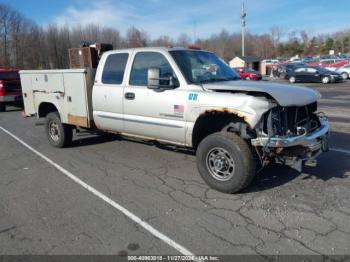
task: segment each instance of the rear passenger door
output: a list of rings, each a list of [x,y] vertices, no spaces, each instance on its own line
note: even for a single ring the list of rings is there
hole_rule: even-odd
[[[103,70],[100,70],[96,76],[95,84],[93,90],[93,112],[95,124],[98,128],[116,132],[124,132],[123,111],[123,90],[126,84],[125,70],[127,65],[129,56],[131,55],[131,51],[124,51],[119,53],[112,53],[101,58],[100,65],[104,65]]]

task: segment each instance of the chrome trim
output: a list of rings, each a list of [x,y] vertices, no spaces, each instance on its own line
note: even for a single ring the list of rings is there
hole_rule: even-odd
[[[122,121],[126,121],[136,123],[144,124],[148,124],[157,126],[161,126],[175,128],[182,128],[185,127],[181,125],[169,124],[161,123],[154,121],[147,121],[132,119],[128,119],[119,117],[103,115],[99,114],[97,114],[97,116],[102,118],[111,119]]]
[[[330,131],[329,120],[325,117],[319,117],[321,125],[318,129],[313,132],[309,134],[299,136],[287,137],[260,137],[251,140],[252,146],[275,147],[283,147],[302,146],[316,148],[322,143],[322,138],[328,136]]]
[[[124,119],[120,117],[111,116],[105,115],[97,114],[97,116],[102,118],[111,119],[123,121]]]

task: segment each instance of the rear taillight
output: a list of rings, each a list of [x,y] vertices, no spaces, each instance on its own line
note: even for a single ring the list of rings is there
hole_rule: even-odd
[[[3,81],[0,80],[0,96],[5,96],[6,94],[6,93]]]

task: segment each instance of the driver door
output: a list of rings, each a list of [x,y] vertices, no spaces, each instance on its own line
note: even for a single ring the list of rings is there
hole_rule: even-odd
[[[296,80],[304,82],[308,81],[307,80],[307,73],[305,68],[298,68],[294,70],[294,75],[296,79]]]
[[[125,132],[133,135],[164,140],[179,143],[185,143],[185,116],[187,97],[187,92],[179,88],[164,90],[154,90],[147,88],[147,76],[148,68],[160,68],[160,78],[172,76],[176,78],[174,71],[166,57],[161,52],[143,51],[139,51],[134,54],[133,63],[131,67],[128,85],[124,89],[124,122]]]

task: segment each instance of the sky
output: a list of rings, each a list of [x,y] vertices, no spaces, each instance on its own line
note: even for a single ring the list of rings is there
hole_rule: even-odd
[[[124,34],[131,25],[146,31],[152,39],[163,35],[168,35],[175,39],[182,33],[186,33],[192,38],[205,38],[218,33],[223,29],[232,32],[240,32],[240,10],[241,0],[115,0],[48,0],[44,1],[36,0],[0,0],[0,2],[8,4],[39,24],[45,26],[54,23],[62,25],[66,24],[72,26],[79,24],[96,24],[115,28]],[[287,33],[303,30],[313,35],[324,33],[331,33],[336,31],[350,28],[350,0],[245,0],[247,16],[247,31],[256,34],[268,33],[273,26],[277,26]]]

